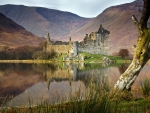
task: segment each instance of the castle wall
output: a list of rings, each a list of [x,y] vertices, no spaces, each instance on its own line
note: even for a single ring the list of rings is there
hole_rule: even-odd
[[[73,43],[68,44],[70,45],[47,45],[46,50],[47,52],[51,52],[53,49],[56,53],[63,54],[68,54],[70,58],[75,57],[78,53],[78,51],[77,42],[73,42]]]
[[[53,50],[58,53],[69,53],[70,49],[70,48],[74,47],[70,45],[48,45],[46,49],[47,52],[51,52],[49,51]]]
[[[103,50],[103,48],[96,46],[87,46],[85,47],[80,47],[79,46],[78,51],[83,52],[89,53],[92,54],[105,54],[106,56],[107,52]]]
[[[109,34],[110,32],[106,30],[101,26],[103,25],[100,25],[100,27],[98,31],[96,32],[92,32],[88,37],[88,34],[86,34],[85,39],[84,37],[83,41],[78,44],[77,42],[71,42],[71,38],[70,36],[69,42],[63,43],[65,42],[59,41],[54,42],[56,43],[51,43],[49,33],[47,35],[46,41],[44,49],[45,50],[49,52],[51,52],[51,50],[53,50],[58,53],[62,54],[63,53],[67,54],[67,57],[72,58],[78,55],[78,52],[86,52],[92,54],[103,54],[108,55],[108,44]]]
[[[85,42],[83,39],[83,42],[80,42],[78,49],[79,52],[86,52],[92,54],[101,54],[108,55],[108,43],[109,35],[107,33],[101,34],[103,33],[99,34],[101,33],[94,33],[96,34],[92,33],[89,35],[89,37],[92,36],[92,39]],[[93,40],[94,39],[96,40]]]
[[[77,42],[73,42],[73,57],[75,57],[78,53],[78,43]]]

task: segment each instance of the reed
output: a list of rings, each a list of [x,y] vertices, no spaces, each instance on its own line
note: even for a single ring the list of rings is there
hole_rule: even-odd
[[[145,78],[142,82],[141,84],[143,96],[146,98],[150,97],[150,79],[149,78]]]

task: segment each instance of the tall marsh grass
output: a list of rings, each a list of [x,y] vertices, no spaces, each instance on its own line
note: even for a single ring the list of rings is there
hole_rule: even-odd
[[[143,96],[146,98],[150,97],[150,79],[149,78],[145,78],[142,82],[141,84]]]

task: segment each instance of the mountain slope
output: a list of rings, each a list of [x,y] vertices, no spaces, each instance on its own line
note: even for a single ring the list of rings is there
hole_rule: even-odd
[[[4,6],[0,6],[0,12],[1,12],[5,15],[10,18],[17,23],[22,26],[27,30],[39,36],[47,36],[45,35],[49,32],[52,38],[55,39],[60,40],[62,36],[64,36],[73,32],[83,26],[92,19],[83,18],[71,13],[67,12],[60,11],[56,10],[43,8],[37,7],[28,7],[21,5],[2,5]]]
[[[76,40],[80,40],[84,38],[85,34],[90,33],[94,31],[97,31],[100,25],[101,24],[102,24],[104,28],[110,31],[110,53],[118,51],[121,48],[126,48],[130,50],[131,50],[131,46],[135,44],[137,39],[138,34],[138,30],[132,19],[131,20],[132,15],[135,15],[139,21],[142,12],[142,8],[143,4],[142,0],[138,0],[131,3],[115,6],[108,8],[105,10],[95,18],[93,19],[87,24],[70,35],[70,36],[74,36],[75,41]]]
[[[89,34],[98,30],[98,29],[101,23],[102,24],[104,28],[110,31],[110,53],[113,53],[119,51],[119,49],[123,48],[127,48],[132,53],[131,46],[135,44],[137,39],[138,34],[138,30],[136,26],[134,24],[133,20],[131,19],[132,15],[135,15],[139,21],[142,12],[142,8],[143,4],[142,0],[137,0],[131,3],[110,7],[105,10],[100,14],[96,17],[92,19],[88,19],[80,17],[71,13],[55,10],[43,8],[33,7],[29,7],[18,5],[8,5],[0,6],[0,12],[2,12],[7,16],[11,18],[16,22],[23,26],[27,29],[33,33],[41,36],[45,36],[47,32],[49,32],[52,39],[59,40],[68,40],[69,37],[72,37],[72,40],[78,40],[78,41],[82,40],[85,36],[85,34]],[[149,27],[150,25],[150,20],[149,23]]]
[[[0,21],[1,19],[0,24],[0,45],[3,46],[1,45],[8,46],[24,46],[22,45],[36,46],[43,41],[44,41],[44,38],[38,37],[27,31],[21,26],[17,24],[10,19],[5,16],[1,13],[0,14]]]

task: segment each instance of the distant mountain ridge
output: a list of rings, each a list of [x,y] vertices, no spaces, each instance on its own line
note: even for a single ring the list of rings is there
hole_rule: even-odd
[[[44,38],[36,36],[31,33],[27,31],[21,26],[17,24],[10,19],[6,17],[6,16],[1,13],[0,14],[0,46],[4,46],[15,47],[26,45],[31,46],[38,46],[43,40],[44,42]]]
[[[40,36],[45,37],[48,32],[49,32],[52,38],[58,40],[60,40],[62,36],[64,36],[73,32],[80,28],[89,22],[92,19],[86,18],[84,18],[74,14],[67,12],[56,10],[44,8],[38,7],[29,7],[21,5],[4,5],[0,6],[0,12],[7,16],[7,17],[12,19],[15,22],[22,26],[27,30],[38,36]],[[69,37],[68,38],[69,40]]]
[[[112,53],[119,51],[119,49],[123,48],[127,48],[132,53],[131,46],[135,44],[138,36],[138,30],[136,26],[134,24],[133,20],[131,19],[132,15],[135,15],[139,21],[142,12],[143,2],[142,0],[136,0],[136,1],[129,3],[110,7],[106,9],[100,14],[97,17],[89,19],[87,18],[83,18],[71,13],[67,12],[63,12],[61,11],[44,8],[36,7],[28,7],[20,5],[6,5],[0,6],[0,11],[8,17],[15,21],[17,23],[21,25],[29,31],[37,35],[44,36],[49,32],[50,34],[51,39],[58,40],[69,40],[69,37],[72,37],[72,40],[76,40],[81,41],[85,36],[85,34],[89,34],[92,32],[96,32],[99,27],[101,23],[105,29],[109,31],[110,31],[110,45],[109,43],[110,49],[109,48],[111,54]],[[148,25],[150,26],[150,21],[149,19]]]
[[[105,10],[100,14],[89,22],[84,26],[68,36],[74,36],[74,39],[77,40],[81,40],[86,36],[84,35],[98,30],[100,24],[102,24],[104,28],[110,31],[110,49],[109,49],[111,54],[120,50],[118,49],[125,48],[129,49],[130,52],[132,52],[131,46],[132,46],[137,43],[136,42],[138,35],[138,29],[134,23],[131,17],[133,16],[131,15],[135,15],[137,18],[139,20],[141,16],[143,7],[143,2],[142,0],[138,0],[130,3],[110,7]],[[148,24],[150,27],[150,18]]]

